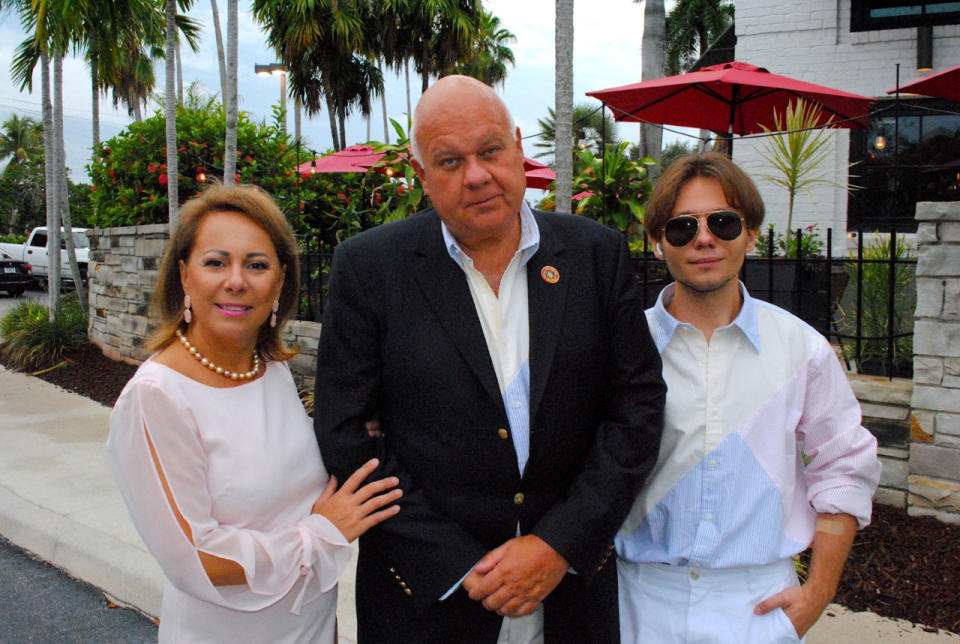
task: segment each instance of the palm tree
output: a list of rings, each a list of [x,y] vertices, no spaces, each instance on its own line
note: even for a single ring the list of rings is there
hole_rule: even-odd
[[[37,62],[41,64],[42,99],[45,163],[45,182],[48,234],[47,244],[48,264],[48,301],[51,318],[58,314],[60,279],[60,256],[61,196],[65,191],[66,175],[62,152],[63,115],[62,110],[62,56],[79,31],[78,13],[68,11],[55,0],[22,0],[15,4],[24,31],[31,35],[18,46],[11,64],[11,76],[20,83],[20,89],[32,88],[32,75]],[[78,294],[83,293],[73,245],[72,232],[68,214],[66,221],[67,249]],[[54,84],[55,100],[51,102],[50,77],[50,55],[54,58],[55,73]]]
[[[706,52],[712,42],[732,23],[734,16],[734,5],[726,0],[679,0],[666,18],[666,36],[667,50],[666,74],[673,75],[688,70],[698,58]]]
[[[412,48],[409,56],[422,80],[422,92],[427,90],[431,75],[441,77],[452,73],[456,65],[473,57],[474,36],[482,8],[480,0],[422,0],[412,3],[406,24],[412,31]]]
[[[216,45],[218,56],[218,67],[220,76],[221,98],[225,103],[225,96],[227,81],[226,61],[225,57],[217,0],[210,0]]]
[[[569,212],[571,208],[573,169],[572,157],[573,141],[573,0],[556,0],[555,11],[555,162],[556,166],[555,201],[555,212]]]
[[[516,41],[515,35],[506,29],[500,26],[500,19],[488,11],[482,10],[480,16],[475,34],[473,48],[474,53],[473,57],[457,65],[454,71],[459,74],[471,76],[480,80],[489,85],[503,84],[507,74],[507,64],[515,65],[514,53],[507,44]]]
[[[42,155],[44,139],[42,125],[30,117],[23,117],[13,114],[0,125],[0,161],[9,160],[3,171],[5,173],[12,165],[22,163],[38,155]]]
[[[164,108],[166,121],[165,125],[168,205],[168,218],[171,228],[176,221],[178,213],[178,168],[176,114],[177,107],[175,69],[177,0],[165,0],[165,95]]]
[[[341,74],[365,74],[367,78],[382,78],[379,74],[367,73],[361,57],[356,57],[355,52],[364,51],[371,4],[357,0],[343,1],[328,0],[309,3],[289,3],[282,0],[253,0],[253,15],[265,27],[268,42],[288,71],[290,90],[310,116],[316,114],[325,106],[328,111],[334,148],[338,150],[346,145],[337,126],[337,117],[345,118],[353,99],[349,95],[349,89],[364,85],[354,77],[340,78]]]
[[[228,0],[227,34],[226,87],[224,88],[225,122],[224,174],[223,181],[224,185],[231,186],[235,183],[237,152],[238,91],[237,60],[238,38],[238,0]]]
[[[648,80],[662,77],[666,62],[666,39],[665,34],[666,24],[664,0],[634,0],[635,4],[642,1],[644,6],[643,31],[641,49],[641,80]],[[642,158],[648,156],[659,160],[661,155],[662,135],[662,128],[654,124],[642,123],[640,127],[640,154]]]
[[[599,106],[586,104],[578,104],[573,107],[571,145],[577,147],[582,143],[586,147],[590,147],[598,157],[602,157],[605,143],[612,144],[619,142],[618,126],[611,116],[604,114]],[[540,140],[532,145],[543,150],[534,156],[541,157],[553,154],[555,146],[556,117],[555,108],[548,107],[548,117],[537,120],[540,127]],[[575,157],[577,152],[572,152]]]
[[[56,206],[59,210],[67,253],[68,263],[81,308],[85,317],[88,317],[88,304],[85,288],[76,255],[75,241],[73,235],[69,204],[69,196],[63,132],[63,91],[62,74],[63,52],[58,52],[54,58],[54,103],[53,107],[55,132],[55,192]],[[59,260],[60,249],[58,244],[54,252]],[[52,255],[48,253],[48,261],[52,260]],[[58,289],[55,293],[60,294]]]
[[[120,46],[117,56],[119,64],[115,75],[108,81],[112,91],[113,104],[115,108],[122,104],[126,107],[128,114],[138,122],[143,120],[142,108],[146,106],[149,97],[155,86],[154,61],[163,58],[163,48],[153,47],[148,51],[137,43],[129,41]]]

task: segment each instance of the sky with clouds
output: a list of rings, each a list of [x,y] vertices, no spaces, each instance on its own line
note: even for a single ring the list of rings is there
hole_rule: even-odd
[[[584,96],[585,92],[639,81],[643,7],[632,0],[581,0],[574,5],[574,102],[600,105],[594,99]],[[502,20],[500,24],[518,37],[512,45],[516,61],[500,91],[524,136],[538,132],[537,118],[543,118],[554,101],[554,2],[550,0],[484,0],[484,5]],[[273,62],[274,57],[259,26],[241,2],[239,39],[239,106],[256,120],[271,119],[271,107],[279,102],[280,80],[272,77],[257,77],[253,72],[254,64]],[[70,58],[64,61],[64,121],[67,162],[73,179],[85,181],[91,143],[91,100],[89,71],[82,59]],[[220,90],[210,4],[200,0],[189,13],[202,24],[202,41],[197,55],[186,49],[182,52],[184,84],[197,80],[210,94]],[[10,80],[9,62],[0,71],[0,120],[14,113],[40,118],[40,72],[36,70],[33,93],[22,91]],[[328,117],[324,112],[302,121],[303,144],[322,152],[331,146]],[[0,14],[0,61],[11,61],[16,47],[25,37],[14,14]],[[404,80],[388,72],[385,86],[388,116],[404,123],[407,108]],[[125,110],[115,110],[109,97],[101,99],[101,139],[112,137],[132,121]],[[367,141],[366,121],[357,114],[347,121],[347,143]],[[372,115],[371,139],[383,140],[382,109],[378,99]],[[637,125],[620,125],[622,139],[636,140]],[[411,77],[412,100],[414,105],[420,93],[420,78]],[[156,66],[157,86],[162,92],[164,70],[162,60]],[[288,131],[293,132],[292,104],[288,104]],[[529,139],[525,144],[528,157],[536,152]],[[222,25],[226,23],[225,3],[220,3]]]

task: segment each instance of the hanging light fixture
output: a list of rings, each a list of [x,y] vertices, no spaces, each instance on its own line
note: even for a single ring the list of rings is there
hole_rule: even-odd
[[[875,138],[873,146],[878,150],[882,150],[886,148],[887,143],[885,138],[883,135],[879,135]]]

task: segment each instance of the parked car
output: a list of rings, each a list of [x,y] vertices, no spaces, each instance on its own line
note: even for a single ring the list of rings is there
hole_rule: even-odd
[[[0,251],[4,252],[14,259],[29,263],[32,267],[31,273],[35,279],[44,281],[48,278],[47,229],[44,225],[33,229],[30,233],[25,244],[0,243]],[[73,238],[76,249],[76,257],[82,281],[86,283],[89,254],[89,243],[86,233],[87,228],[72,228]],[[61,249],[61,278],[67,282],[72,282],[73,278],[69,267],[63,230],[61,229],[60,245]]]
[[[0,291],[5,291],[14,296],[20,296],[33,282],[33,278],[31,274],[31,267],[28,263],[15,259],[4,251],[0,251]]]

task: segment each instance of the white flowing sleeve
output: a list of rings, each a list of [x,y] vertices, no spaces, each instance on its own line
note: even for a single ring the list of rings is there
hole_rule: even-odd
[[[142,378],[129,384],[112,411],[107,445],[109,460],[136,529],[172,584],[179,590],[197,598],[235,610],[252,611],[264,608],[286,596],[300,577],[306,577],[292,612],[298,612],[308,586],[312,586],[307,599],[333,588],[349,561],[352,549],[339,530],[322,515],[309,514],[295,524],[262,531],[221,524],[211,514],[211,501],[206,478],[206,457],[203,444],[189,411],[166,394],[157,383]],[[198,551],[236,562],[244,569],[247,585],[214,586],[200,562]],[[153,443],[161,468],[179,512],[189,525],[194,543],[184,533],[162,487],[148,441]]]

